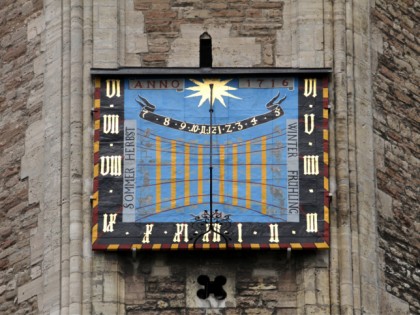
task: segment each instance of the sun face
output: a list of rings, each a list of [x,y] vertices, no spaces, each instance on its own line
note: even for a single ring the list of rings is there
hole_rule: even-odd
[[[186,89],[197,92],[188,96],[186,98],[201,96],[201,99],[199,103],[198,107],[200,107],[208,100],[210,101],[211,94],[210,89],[210,84],[213,84],[213,92],[212,97],[211,104],[214,105],[214,101],[217,100],[225,107],[226,107],[223,97],[231,97],[237,99],[241,99],[233,95],[227,91],[237,90],[238,89],[227,85],[227,83],[231,81],[231,79],[225,80],[223,81],[219,79],[203,79],[203,82],[192,79],[189,80],[197,85]]]

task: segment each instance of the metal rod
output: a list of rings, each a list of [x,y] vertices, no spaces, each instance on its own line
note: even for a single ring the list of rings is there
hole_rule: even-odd
[[[214,84],[209,84],[210,90],[210,107],[209,111],[210,117],[210,128],[209,132],[210,136],[210,149],[209,155],[210,161],[209,165],[210,185],[210,193],[209,216],[209,228],[202,233],[198,234],[194,239],[193,248],[196,248],[196,244],[199,238],[204,235],[211,232],[215,233],[219,235],[223,238],[228,248],[228,243],[229,239],[222,233],[218,231],[214,230],[213,225],[213,137],[212,133],[213,119],[213,90]],[[219,223],[218,218],[215,223]]]
[[[209,111],[210,115],[210,131],[209,129],[210,137],[210,164],[209,168],[210,174],[210,230],[213,230],[212,222],[213,218],[213,154],[212,129],[213,109],[213,85],[214,87],[213,83],[209,84],[210,90],[210,107]]]

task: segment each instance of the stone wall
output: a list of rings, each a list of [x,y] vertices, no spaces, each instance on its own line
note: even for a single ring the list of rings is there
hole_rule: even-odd
[[[181,253],[177,255],[169,254],[164,255],[156,253],[141,255],[135,260],[131,258],[125,261],[126,279],[126,304],[127,314],[205,314],[216,308],[219,314],[271,314],[279,312],[294,314],[297,310],[296,262],[294,258],[287,261],[284,253],[264,254],[252,253],[225,253],[221,254],[199,253]],[[227,294],[226,300],[221,301],[211,298],[207,300],[201,300],[196,297],[197,289],[197,277],[202,274],[207,275],[213,280],[215,276],[222,275],[226,276],[227,282],[224,288]]]
[[[34,185],[39,185],[40,174],[34,169],[40,158],[40,143],[42,136],[39,121],[42,115],[43,87],[43,62],[41,36],[43,30],[42,1],[21,0],[17,1],[1,1],[0,15],[0,150],[0,314],[38,314],[39,298],[39,285],[41,278],[41,259],[39,244],[34,237],[39,229],[38,214],[40,213],[39,196],[33,189]]]
[[[378,209],[378,220],[379,244],[383,261],[381,265],[386,292],[400,299],[391,299],[401,309],[410,310],[411,314],[420,314],[420,237],[419,209],[420,181],[420,94],[419,58],[420,45],[418,40],[419,6],[415,1],[377,1],[371,15],[376,37],[376,48],[373,85],[374,97],[374,123],[376,158],[377,197],[379,202]]]
[[[198,66],[198,38],[206,29],[214,38],[214,66],[226,66],[222,56],[229,55],[232,59],[232,66],[236,66],[249,63],[249,55],[253,56],[257,54],[256,60],[250,63],[254,66],[274,66],[275,44],[276,31],[281,29],[283,24],[283,12],[284,2],[278,1],[261,1],[243,0],[226,2],[222,1],[163,1],[137,0],[133,3],[135,9],[143,12],[145,29],[148,43],[148,51],[140,54],[142,65],[147,66],[169,66],[173,64]],[[196,60],[187,61],[189,57]],[[182,63],[178,59],[182,57]]]
[[[152,0],[130,0],[123,2],[109,0],[105,2],[94,1],[93,16],[94,34],[93,47],[95,56],[93,66],[99,68],[111,68],[121,66],[166,67],[199,67],[199,36],[206,31],[213,37],[213,67],[268,67],[272,66],[283,67],[332,67],[332,6],[329,0],[325,0],[315,3],[309,1],[249,0],[222,1]]]

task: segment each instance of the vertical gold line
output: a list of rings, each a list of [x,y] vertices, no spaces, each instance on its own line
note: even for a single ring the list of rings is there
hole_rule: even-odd
[[[189,144],[185,144],[184,157],[184,192],[185,200],[184,204],[189,206],[190,202],[190,153],[190,149]]]
[[[92,231],[92,243],[93,245],[96,241],[98,237],[98,225],[97,223],[93,226]]]
[[[172,139],[171,144],[171,208],[175,208],[176,206],[176,141]]]
[[[225,149],[223,145],[220,145],[219,150],[220,165],[219,167],[220,171],[219,188],[219,201],[222,205],[224,202],[224,176],[225,172],[224,168],[225,164]]]
[[[251,208],[251,182],[250,184],[251,178],[251,143],[252,142],[248,141],[246,143],[246,196],[245,194],[246,202],[246,208]]]
[[[261,207],[262,214],[266,214],[266,210],[267,196],[267,171],[266,166],[267,162],[266,147],[266,136],[263,136],[261,140],[261,168],[262,166],[261,173],[261,201],[262,209]]]
[[[160,212],[161,210],[161,141],[160,137],[156,136],[156,186],[155,190],[156,206],[156,212]]]
[[[233,160],[232,171],[232,181],[233,179],[232,188],[232,204],[234,205],[238,205],[238,198],[237,200],[238,194],[238,154],[238,148],[236,143],[232,147],[232,156]]]
[[[203,201],[203,147],[204,146],[200,145],[198,147],[198,163],[197,168],[198,178],[198,192],[197,190],[198,198],[198,203],[202,203]]]

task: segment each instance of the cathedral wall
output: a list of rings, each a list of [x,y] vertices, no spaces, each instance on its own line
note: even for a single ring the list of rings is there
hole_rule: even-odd
[[[415,37],[416,9],[414,2],[377,1],[372,11],[372,21],[375,40],[373,72],[374,118],[375,147],[378,213],[379,248],[382,257],[381,267],[386,295],[397,311],[404,310],[416,314],[420,313],[419,297],[420,293],[419,257],[420,253],[418,197],[419,191],[419,106],[419,88],[418,62],[419,43]]]
[[[40,207],[40,190],[35,187],[41,184],[41,168],[36,168],[42,161],[42,125],[40,121],[42,114],[43,90],[43,55],[42,34],[44,27],[42,11],[42,1],[23,1],[2,1],[0,11],[0,92],[0,251],[0,314],[35,314],[42,300],[40,286],[41,281],[42,257],[40,234],[42,223],[39,219]]]

